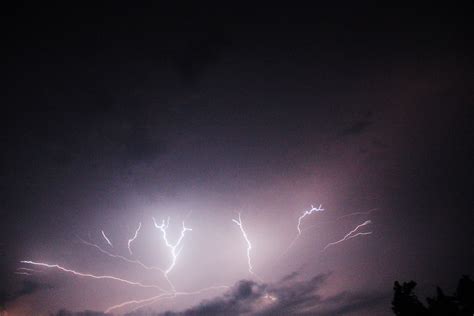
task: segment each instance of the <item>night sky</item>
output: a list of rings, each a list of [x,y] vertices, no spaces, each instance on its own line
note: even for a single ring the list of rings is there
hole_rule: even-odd
[[[27,5],[19,3],[2,9],[1,106],[0,303],[0,315],[48,315],[63,310],[62,315],[91,311],[105,312],[114,305],[133,300],[149,300],[110,310],[115,315],[293,315],[389,315],[393,281],[416,280],[420,298],[433,293],[437,285],[451,290],[463,274],[474,276],[473,130],[474,78],[472,34],[473,4],[460,2],[450,7],[383,7],[338,4],[331,7],[277,7],[205,6],[121,5],[114,1],[96,7]],[[45,263],[96,276],[111,276],[164,289],[78,275],[33,263]],[[358,225],[366,223],[354,233],[364,233],[334,245]],[[165,230],[177,256],[174,267],[172,251],[159,227]],[[325,209],[306,215],[298,224],[298,219],[313,206]],[[126,245],[141,224],[131,249]]]

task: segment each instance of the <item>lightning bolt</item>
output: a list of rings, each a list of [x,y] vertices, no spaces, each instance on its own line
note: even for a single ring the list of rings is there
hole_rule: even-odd
[[[182,228],[181,233],[178,239],[174,244],[170,243],[167,237],[167,230],[169,226],[170,219],[169,216],[166,224],[164,219],[161,224],[162,225],[158,225],[155,219],[156,218],[152,218],[155,226],[157,228],[162,232],[163,239],[167,248],[169,249],[172,257],[172,261],[169,267],[164,271],[164,275],[166,279],[167,279],[174,292],[174,287],[168,278],[168,274],[172,271],[176,264],[177,258],[182,249],[182,247],[178,250],[176,249],[180,246],[186,232],[188,231],[192,231],[192,229],[185,226],[184,221],[182,223]]]
[[[44,271],[38,270],[22,267],[21,267],[16,269],[18,270],[14,272],[14,274],[21,275],[29,275],[27,276],[33,275],[37,273],[41,273]]]
[[[321,204],[316,209],[312,204],[310,210],[304,211],[302,215],[298,218],[298,221],[296,229],[297,229],[297,234],[290,244],[280,256],[280,258],[282,257],[289,251],[300,236],[302,232],[301,225],[302,220],[307,216],[310,215],[315,212],[319,212],[324,211]]]
[[[104,313],[109,313],[114,310],[130,306],[139,309],[165,299],[172,299],[179,296],[196,295],[209,291],[230,288],[229,286],[213,286],[194,291],[177,291],[168,276],[173,270],[177,264],[177,260],[183,248],[183,240],[187,232],[193,229],[186,227],[183,220],[179,236],[173,243],[169,241],[168,231],[170,224],[170,217],[162,220],[160,224],[152,217],[155,228],[160,230],[165,245],[169,252],[171,257],[171,261],[166,269],[146,265],[137,259],[132,257],[115,254],[107,250],[96,244],[80,239],[83,243],[96,249],[107,256],[138,265],[147,270],[156,270],[160,271],[168,282],[171,288],[166,290],[154,284],[147,284],[110,275],[98,275],[90,273],[85,273],[70,269],[57,264],[51,264],[42,262],[28,261],[20,261],[21,263],[43,268],[54,269],[79,277],[96,279],[111,280],[133,286],[144,288],[151,288],[161,291],[158,293],[150,293],[155,295],[154,296],[142,299],[136,299],[130,300],[108,307]],[[237,219],[231,219],[239,228],[246,245],[246,250],[248,269],[250,273],[261,281],[263,280],[254,272],[251,257],[253,246],[246,232],[241,217],[240,212]],[[323,251],[332,246],[347,240],[361,236],[373,234],[370,232],[358,232],[359,229],[372,223],[369,219],[356,227],[339,240],[328,244],[324,247]],[[287,250],[289,249],[302,233],[301,227],[305,217],[317,212],[325,211],[320,204],[317,208],[311,205],[311,209],[304,211],[298,218],[296,227],[297,235]],[[139,222],[138,226],[133,235],[127,242],[128,251],[130,256],[134,256],[132,249],[132,244],[137,239],[143,223]],[[19,268],[16,274],[29,275],[34,272],[44,272],[44,269],[35,270],[27,268]],[[350,216],[365,214],[369,214],[376,209],[365,212],[358,212],[345,215],[336,219],[338,220]],[[264,299],[272,302],[279,299],[275,296],[267,293],[264,297]],[[101,234],[109,246],[113,248],[112,243],[102,229]]]
[[[357,226],[343,237],[343,238],[335,242],[330,243],[325,246],[323,250],[323,251],[332,246],[347,240],[350,239],[354,238],[358,236],[364,235],[368,235],[372,233],[373,232],[359,233],[353,235],[358,229],[364,226],[368,225],[372,223],[370,220],[368,220],[363,223]]]
[[[102,253],[110,257],[119,259],[125,261],[125,262],[135,264],[140,266],[145,269],[150,270],[157,270],[163,273],[164,273],[164,271],[158,267],[145,265],[145,264],[138,260],[136,260],[130,259],[120,255],[114,254],[102,248],[98,245],[84,240],[79,237],[77,237],[80,241],[86,245],[93,247],[100,251]]]
[[[119,304],[108,307],[103,313],[107,314],[116,309],[122,308],[133,304],[140,304],[144,303],[153,302],[162,298],[169,297],[174,297],[174,293],[164,293],[159,295],[144,299],[138,300],[131,300],[123,302]]]
[[[29,272],[43,272],[41,271],[40,271],[33,269],[21,267],[16,270],[19,270]]]
[[[102,229],[101,231],[102,235],[104,239],[105,239],[109,246],[110,245],[112,248],[113,246],[110,240],[106,235]]]
[[[150,285],[144,284],[139,282],[131,281],[117,277],[106,275],[96,275],[88,273],[84,273],[69,269],[56,264],[51,264],[39,262],[29,261],[20,261],[21,263],[50,268],[60,270],[72,274],[76,276],[91,278],[96,279],[103,279],[112,280],[127,284],[144,288],[154,288],[159,290],[163,292],[167,292],[159,286],[154,285]]]
[[[81,242],[96,249],[100,252],[110,257],[118,259],[130,263],[138,265],[147,270],[158,270],[164,275],[171,287],[171,290],[166,290],[154,284],[146,284],[110,275],[98,275],[90,273],[86,273],[67,268],[63,266],[56,264],[23,260],[21,263],[35,266],[43,268],[53,269],[80,277],[105,280],[111,280],[133,286],[156,289],[163,292],[150,298],[130,300],[107,308],[105,312],[108,313],[116,309],[132,305],[141,305],[136,308],[141,308],[163,299],[171,299],[178,296],[193,295],[197,295],[208,291],[231,288],[226,285],[216,286],[212,286],[194,291],[176,291],[173,285],[168,278],[168,274],[173,270],[176,265],[178,257],[183,248],[182,242],[187,231],[192,231],[192,229],[185,226],[184,220],[182,223],[182,228],[179,236],[175,242],[171,243],[168,237],[168,230],[170,223],[170,218],[162,221],[160,225],[156,222],[155,218],[152,218],[156,228],[160,229],[165,245],[169,249],[172,259],[171,263],[167,269],[163,270],[157,267],[147,266],[137,259],[131,259],[121,255],[115,254],[107,250],[96,244],[84,240],[77,236]],[[140,221],[133,237],[128,240],[127,246],[130,254],[133,255],[131,245],[138,235],[142,225]],[[41,270],[36,270],[24,267],[20,267],[15,274],[30,275],[34,272],[44,272]],[[110,240],[102,230],[102,235],[109,246],[113,246]]]
[[[371,232],[362,232],[358,233],[347,238],[347,240],[360,236],[369,235],[373,233]]]
[[[33,275],[27,272],[20,272],[16,271],[15,273],[14,271],[14,274],[21,275],[26,275],[28,276]]]
[[[247,257],[248,267],[248,271],[255,276],[260,280],[262,279],[257,275],[254,273],[253,268],[251,261],[251,253],[252,245],[249,239],[243,226],[241,218],[241,214],[239,212],[238,216],[238,220],[234,219],[232,219],[233,222],[238,225],[245,240],[247,244]]]
[[[177,292],[168,277],[168,274],[172,271],[176,264],[177,259],[182,249],[183,249],[181,244],[186,232],[193,229],[186,227],[183,220],[181,234],[174,244],[169,241],[167,233],[171,219],[168,217],[167,221],[163,220],[159,226],[156,219],[152,217],[154,225],[157,228],[162,232],[163,239],[167,248],[169,249],[172,257],[172,261],[169,267],[164,271],[160,269],[173,290],[149,298],[130,300],[110,307],[105,310],[105,314],[114,310],[131,305],[145,304],[136,308],[140,308],[152,304],[160,300],[183,295],[194,295],[215,289],[228,288],[230,286],[214,286],[191,292]],[[111,254],[97,246],[98,245],[90,244],[101,251],[111,256],[120,258],[129,262],[136,262],[135,260],[131,260],[121,256]],[[136,238],[141,226],[140,224],[136,231],[135,236],[129,240],[129,244]]]
[[[368,215],[372,213],[373,212],[378,210],[379,209],[375,208],[365,212],[355,212],[344,215],[337,218],[336,217],[336,221],[341,219],[353,216],[360,215]]]
[[[368,215],[378,210],[378,208],[374,208],[367,211],[359,212],[355,212],[340,216],[333,220],[329,220],[324,222],[319,222],[319,223],[315,225],[311,225],[306,227],[302,231],[315,227],[322,223],[330,223],[338,221],[349,217],[361,215]]]
[[[304,212],[298,219],[297,229],[298,233],[297,237],[299,237],[301,234],[301,223],[304,218],[305,217],[312,214],[312,213],[317,212],[324,211],[321,204],[320,205],[320,206],[316,208],[312,205],[311,204],[311,209]]]
[[[141,228],[141,222],[139,222],[139,225],[135,232],[134,236],[130,239],[129,239],[127,244],[130,255],[133,255],[131,247],[131,243],[138,237],[138,234]]]

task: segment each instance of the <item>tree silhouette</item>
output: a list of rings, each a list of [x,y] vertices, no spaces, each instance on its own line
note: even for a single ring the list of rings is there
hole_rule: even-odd
[[[412,281],[403,283],[401,286],[397,280],[394,284],[394,294],[392,302],[392,309],[396,316],[439,316],[443,315],[462,316],[470,316],[474,315],[474,281],[467,276],[463,276],[459,281],[456,292],[452,295],[446,295],[441,288],[437,287],[437,292],[435,297],[427,298],[427,306],[424,306],[413,292],[417,282]]]
[[[9,301],[10,297],[11,296],[6,293],[8,292],[0,292],[0,316],[6,315],[5,308],[6,303]]]
[[[474,313],[474,281],[467,276],[463,276],[460,280],[457,287],[456,293],[456,297],[458,301],[460,310],[463,314],[472,316]]]
[[[394,297],[392,303],[392,309],[397,316],[425,315],[428,315],[427,310],[419,300],[413,291],[416,286],[416,282],[412,281],[408,282],[404,282],[401,286],[397,280],[394,284]]]

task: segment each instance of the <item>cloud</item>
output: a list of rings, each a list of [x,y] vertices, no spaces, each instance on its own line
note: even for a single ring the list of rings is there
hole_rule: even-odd
[[[153,132],[150,128],[134,127],[130,130],[129,134],[123,140],[123,149],[122,154],[125,160],[128,160],[128,162],[150,162],[154,160],[157,156],[165,152],[165,143],[164,141],[153,136]]]
[[[364,314],[370,314],[369,310],[380,305],[389,306],[388,304],[391,293],[383,293],[375,292],[359,293],[343,292],[322,302],[322,305],[317,314],[317,315],[322,316],[343,315],[353,313],[359,311],[364,311]]]
[[[363,132],[374,123],[368,120],[362,120],[357,122],[356,122],[350,126],[341,131],[341,136],[349,136],[361,134]]]
[[[222,32],[223,25],[214,25],[204,32],[194,32],[192,37],[188,38],[183,41],[183,45],[178,46],[179,51],[175,52],[171,57],[171,63],[175,68],[183,81],[184,82],[194,84],[197,79],[201,76],[204,71],[218,62],[223,52],[231,43],[231,38],[229,37],[229,33]]]
[[[298,272],[292,272],[274,284],[261,284],[251,280],[240,280],[227,292],[220,296],[203,301],[195,306],[182,311],[167,311],[163,313],[138,310],[129,313],[125,316],[176,316],[251,315],[263,316],[278,315],[317,315],[321,316],[340,315],[345,315],[357,312],[369,313],[372,309],[387,303],[391,293],[369,292],[356,292],[344,291],[331,296],[322,296],[321,291],[326,284],[332,273],[319,274],[308,280],[301,280]],[[92,311],[72,312],[65,310],[61,310],[53,316],[105,316],[110,314]]]
[[[268,294],[276,298],[275,303],[271,304],[260,313],[260,315],[272,315],[276,313],[291,314],[302,314],[316,306],[320,305],[322,301],[319,291],[326,282],[330,275],[329,272],[325,274],[320,274],[306,281],[299,281],[295,279],[296,275],[292,278],[284,277],[281,281],[274,285],[268,287]]]
[[[293,272],[283,277],[280,281],[280,283],[285,283],[289,281],[294,280],[297,276],[298,278],[299,273],[296,271]]]
[[[330,297],[323,297],[320,293],[331,273],[320,274],[306,281],[298,280],[298,272],[293,272],[274,284],[260,284],[250,280],[242,280],[236,283],[233,288],[221,296],[209,300],[205,300],[199,304],[183,311],[168,311],[164,313],[153,315],[168,316],[189,316],[212,315],[257,315],[261,316],[272,315],[342,315],[361,310],[367,310],[381,303],[387,296],[380,293],[362,293],[342,292]],[[134,312],[126,315],[144,315],[143,312]]]
[[[175,312],[169,311],[162,314],[164,316],[187,315],[239,315],[251,313],[256,302],[264,296],[266,285],[260,285],[253,281],[245,280],[241,280],[228,292],[221,296],[213,299],[204,301],[198,305],[183,312]]]
[[[91,311],[73,312],[63,309],[59,311],[53,316],[110,316],[110,314],[106,314],[102,312]]]
[[[29,280],[24,280],[20,289],[15,292],[11,294],[5,293],[0,293],[0,307],[1,307],[10,302],[12,302],[23,296],[28,295],[35,293],[40,290],[45,289],[51,289],[52,287],[50,285]]]

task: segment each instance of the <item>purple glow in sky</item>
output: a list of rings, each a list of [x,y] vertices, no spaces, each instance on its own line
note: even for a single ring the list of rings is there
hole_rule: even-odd
[[[128,239],[127,244],[129,255],[118,254],[105,250],[93,242],[90,242],[80,239],[84,244],[97,249],[101,254],[129,264],[121,274],[125,274],[132,268],[138,267],[142,268],[141,279],[154,279],[158,270],[166,282],[161,284],[155,282],[147,283],[110,275],[95,274],[90,272],[82,272],[53,263],[40,262],[28,260],[23,260],[19,262],[27,267],[22,266],[17,269],[17,273],[24,273],[29,270],[28,276],[47,271],[41,270],[33,270],[27,266],[55,270],[68,274],[74,277],[113,281],[118,284],[122,283],[132,287],[138,287],[153,290],[145,296],[140,298],[125,297],[120,301],[101,309],[105,313],[130,313],[142,308],[154,306],[159,312],[160,308],[159,303],[165,300],[176,300],[183,296],[189,296],[205,297],[213,292],[221,293],[230,290],[233,284],[238,282],[242,278],[235,278],[230,285],[212,285],[184,291],[176,288],[169,275],[178,264],[178,259],[184,247],[183,241],[186,233],[194,230],[185,225],[184,221],[174,242],[170,241],[169,232],[171,217],[158,224],[156,218],[152,217],[154,228],[158,229],[162,237],[162,244],[168,249],[160,255],[166,254],[170,261],[167,267],[160,268],[146,265],[139,258],[135,258],[131,250],[131,241],[139,244],[138,233],[142,226],[141,221],[132,239]],[[246,250],[239,255],[237,252],[233,261],[238,262],[238,257],[246,257],[250,278],[266,287],[266,283],[254,270],[251,257],[252,243],[244,227],[240,212],[237,219],[231,221],[238,226],[246,245]],[[265,292],[264,296],[261,292],[262,298],[265,302],[264,306],[258,306],[259,313],[273,308],[274,302],[280,299],[278,295]],[[348,233],[343,239],[326,245],[322,250],[364,233],[353,234],[361,227],[371,223],[371,221],[367,220]],[[324,210],[321,204],[317,209],[313,206],[295,221],[300,236],[300,227],[302,218],[313,213]],[[180,271],[181,278],[187,278],[197,272],[191,269]],[[203,255],[218,257],[223,254],[218,251],[201,251]],[[281,260],[281,256],[277,258],[271,258],[267,261],[262,259],[262,270],[272,260]],[[113,248],[111,241],[101,229],[101,234],[108,245]],[[238,269],[233,269],[227,264],[226,272],[231,274],[238,273]],[[200,247],[205,249],[209,241]],[[291,246],[297,241],[293,239]],[[212,280],[212,272],[208,278]],[[229,244],[226,248],[232,248]],[[184,262],[185,267],[189,265]],[[194,261],[200,258],[193,258]],[[101,299],[107,296],[103,295]],[[195,286],[200,284],[192,284]]]
[[[310,8],[240,8],[240,4],[217,8],[197,3],[185,8],[168,5],[98,4],[91,9],[66,3],[50,7],[42,3],[28,5],[16,3],[5,9],[3,75],[1,156],[2,176],[0,227],[0,316],[158,315],[389,315],[394,281],[417,280],[421,298],[437,285],[448,288],[463,274],[474,274],[472,191],[474,177],[472,163],[472,46],[469,42],[472,4],[422,8],[374,8],[360,5]]]

